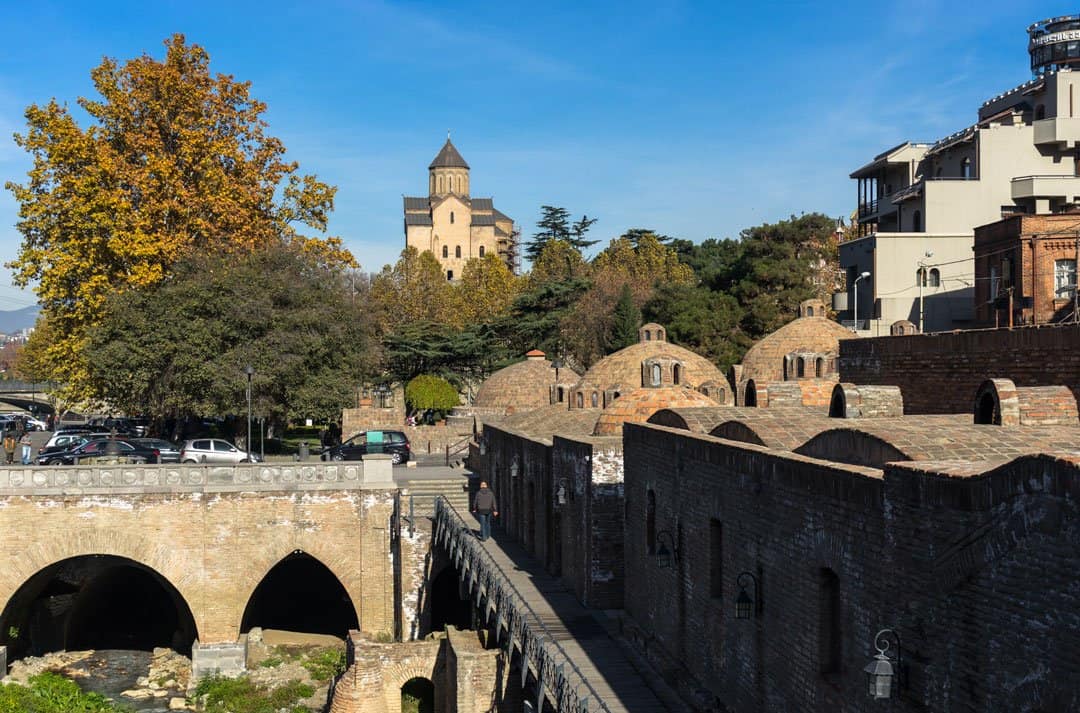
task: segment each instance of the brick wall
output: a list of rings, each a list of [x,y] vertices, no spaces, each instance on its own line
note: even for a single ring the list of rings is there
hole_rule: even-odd
[[[1080,707],[1080,661],[1071,653],[1080,650],[1080,609],[1075,577],[1080,532],[1080,457],[1027,456],[986,473],[980,464],[890,464],[883,470],[841,465],[650,425],[628,425],[624,433],[626,464],[626,563],[628,634],[668,678],[703,707],[731,710],[880,711],[883,704],[867,697],[862,669],[871,659],[873,634],[885,627],[899,632],[905,659],[905,683],[898,699],[885,706],[894,711],[1065,711]],[[671,532],[680,554],[674,566],[663,570],[648,552],[646,506],[650,489],[656,498],[655,530]],[[755,619],[735,619],[734,606],[741,572],[753,573],[761,584],[754,596],[760,609]]]
[[[1011,379],[1017,387],[1067,385],[1080,397],[1080,325],[992,330],[978,330],[950,333],[844,340],[840,342],[840,381],[858,384],[896,385],[902,389],[905,414],[973,413],[976,391],[985,379],[998,377]]]
[[[552,480],[556,488],[564,480],[567,486],[566,503],[557,508],[560,536],[560,576],[586,606],[602,609],[622,608],[624,584],[623,571],[623,463],[620,440],[611,438],[572,439],[555,436],[553,441]]]

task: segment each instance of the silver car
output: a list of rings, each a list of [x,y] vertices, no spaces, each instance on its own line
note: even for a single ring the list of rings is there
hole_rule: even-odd
[[[194,439],[183,442],[180,452],[180,462],[185,463],[215,463],[226,464],[259,462],[258,454],[251,454],[238,448],[225,440],[217,439]]]

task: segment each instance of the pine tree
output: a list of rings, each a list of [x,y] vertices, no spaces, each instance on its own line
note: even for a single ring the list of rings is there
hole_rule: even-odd
[[[614,310],[612,325],[608,339],[608,346],[610,353],[636,343],[638,339],[638,331],[641,324],[641,313],[635,303],[632,291],[629,284],[624,284]]]

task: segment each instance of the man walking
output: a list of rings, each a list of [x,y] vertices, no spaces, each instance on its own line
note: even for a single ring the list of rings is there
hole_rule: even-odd
[[[481,526],[479,539],[484,542],[489,538],[491,533],[490,526],[491,516],[498,516],[497,503],[494,494],[488,487],[487,482],[482,481],[479,489],[474,498],[472,510],[479,520]]]

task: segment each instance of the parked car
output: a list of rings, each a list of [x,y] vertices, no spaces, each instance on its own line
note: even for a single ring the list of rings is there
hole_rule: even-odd
[[[129,435],[134,437],[137,433],[137,429],[130,419],[122,417],[113,417],[96,417],[91,419],[90,423],[96,430],[103,431],[114,432],[119,435]]]
[[[38,457],[38,464],[43,465],[69,465],[77,463],[91,463],[97,461],[110,461],[117,459],[135,463],[157,463],[160,456],[159,451],[127,440],[106,438],[86,441],[66,450]]]
[[[225,464],[249,462],[254,463],[260,460],[257,454],[249,453],[222,439],[204,439],[186,440],[180,449],[180,461],[184,463],[220,463]]]
[[[8,413],[0,414],[0,421],[3,425],[4,430],[17,429],[17,423],[22,422],[24,431],[41,431],[46,430],[47,426],[44,422],[34,417],[30,413],[20,412],[12,413]]]
[[[135,438],[132,442],[141,444],[149,448],[158,449],[160,456],[158,463],[179,463],[181,460],[181,452],[179,447],[175,444],[167,440],[152,438]]]
[[[47,442],[39,449],[39,453],[49,449],[56,450],[62,450],[73,447],[89,440],[94,440],[104,438],[108,438],[110,434],[106,432],[100,432],[96,433],[92,431],[76,430],[66,429],[54,432]]]
[[[407,436],[402,431],[378,430],[370,430],[355,435],[339,445],[325,450],[321,456],[322,460],[331,461],[360,460],[364,455],[383,453],[391,455],[393,464],[407,463],[411,456],[411,447]]]

